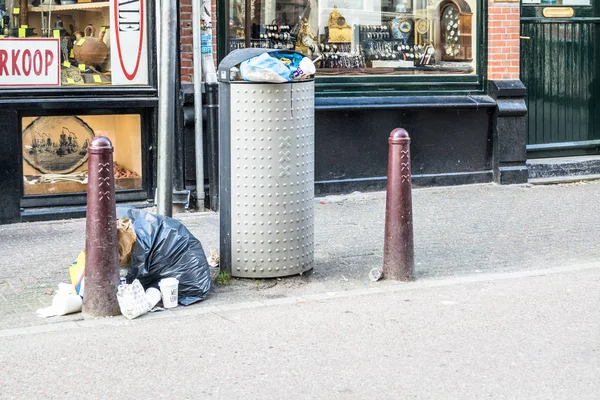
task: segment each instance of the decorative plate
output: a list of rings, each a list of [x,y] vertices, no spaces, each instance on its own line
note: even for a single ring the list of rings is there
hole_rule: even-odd
[[[23,157],[26,162],[38,171],[48,174],[67,174],[73,172],[88,160],[88,144],[95,135],[92,129],[82,120],[74,116],[50,116],[37,118],[28,126],[24,129],[22,137],[23,145]]]

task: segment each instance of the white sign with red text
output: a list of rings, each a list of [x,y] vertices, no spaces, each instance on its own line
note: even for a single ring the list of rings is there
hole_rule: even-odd
[[[0,86],[59,86],[61,82],[60,71],[60,46],[59,39],[43,38],[7,38],[5,39],[0,39]]]
[[[148,84],[148,54],[147,31],[147,0],[110,0],[111,36],[111,61],[112,85]]]

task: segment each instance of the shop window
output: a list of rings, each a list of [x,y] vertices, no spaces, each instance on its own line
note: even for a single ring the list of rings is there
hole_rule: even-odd
[[[317,61],[318,75],[409,75],[432,74],[475,74],[476,70],[477,0],[229,0],[229,50],[249,47],[297,50]]]
[[[87,148],[92,138],[97,135],[109,137],[114,147],[115,190],[138,189],[142,187],[141,132],[141,121],[139,115],[124,114],[122,115],[62,116],[22,117],[22,146],[24,191],[24,195],[54,194],[80,192],[85,192],[87,187],[87,165],[88,155]]]
[[[4,5],[0,4],[0,86],[67,86],[148,85],[147,14],[147,0],[3,0]]]

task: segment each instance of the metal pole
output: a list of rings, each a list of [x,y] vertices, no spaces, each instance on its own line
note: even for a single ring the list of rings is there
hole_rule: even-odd
[[[85,278],[82,310],[85,316],[96,317],[102,317],[120,315],[120,310],[117,298],[117,290],[119,283],[119,271],[117,237],[115,191],[113,164],[113,148],[109,139],[102,136],[97,136],[89,143],[86,226],[86,243]]]
[[[201,30],[203,0],[193,0],[192,5],[192,17],[193,21],[192,25],[193,33],[193,57],[194,79],[194,104],[195,126],[195,142],[196,184],[197,206],[199,211],[204,211],[205,194],[204,187],[205,173],[204,175],[203,128],[202,86],[202,51],[201,40],[202,28]]]
[[[384,252],[383,276],[388,279],[408,281],[414,279],[414,255],[411,180],[410,157],[410,139],[408,133],[403,128],[397,128],[392,131],[388,140],[389,144],[388,177],[387,183]]]
[[[219,113],[218,84],[214,83],[205,83],[206,97],[205,107],[207,111],[208,155],[208,167],[210,209],[214,211],[219,211],[219,164],[218,125]]]
[[[252,23],[252,15],[251,17],[252,9],[252,2],[248,0],[245,0],[245,17],[244,26],[245,44],[245,48],[251,48]],[[256,14],[260,12],[259,10],[255,10]],[[229,43],[226,44],[229,46]]]
[[[172,196],[174,141],[174,110],[176,99],[175,93],[176,59],[175,53],[178,24],[176,13],[176,3],[172,0],[161,0],[161,24],[159,74],[158,147],[157,198],[157,213],[161,215],[172,216]]]

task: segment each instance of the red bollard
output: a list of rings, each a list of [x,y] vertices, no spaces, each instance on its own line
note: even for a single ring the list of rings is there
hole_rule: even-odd
[[[102,317],[120,315],[120,310],[117,299],[117,290],[119,283],[119,272],[117,238],[115,190],[113,163],[113,147],[109,139],[105,137],[99,136],[92,139],[89,145],[86,227],[86,247],[85,278],[82,310],[84,315],[92,317]]]
[[[414,255],[413,232],[411,183],[410,154],[410,139],[408,133],[403,128],[397,128],[392,131],[388,140],[389,144],[388,177],[387,183],[384,252],[383,276],[388,279],[409,281],[414,279]]]

